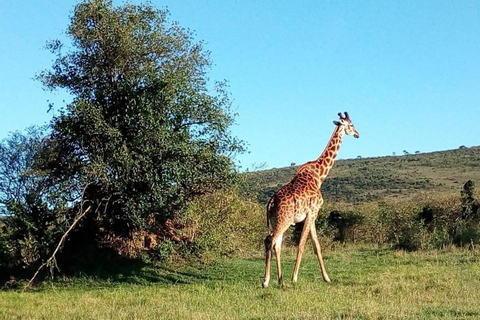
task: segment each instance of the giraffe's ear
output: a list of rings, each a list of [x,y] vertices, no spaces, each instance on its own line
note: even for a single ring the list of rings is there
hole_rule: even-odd
[[[341,123],[337,121],[333,121],[333,123],[337,126],[341,125],[339,124]]]

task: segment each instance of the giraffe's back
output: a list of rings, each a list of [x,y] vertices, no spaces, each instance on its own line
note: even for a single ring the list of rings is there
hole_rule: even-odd
[[[310,188],[308,184],[304,182],[301,176],[296,176],[291,182],[280,189],[272,196],[267,207],[267,218],[274,230],[278,224],[283,229],[291,225],[304,221],[307,215],[316,217],[323,200],[319,189],[314,188]]]

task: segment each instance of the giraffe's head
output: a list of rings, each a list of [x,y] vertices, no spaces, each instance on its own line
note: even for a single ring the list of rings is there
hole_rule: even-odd
[[[347,112],[344,112],[344,116],[342,116],[342,113],[338,113],[339,117],[339,121],[334,121],[334,124],[340,127],[340,129],[343,129],[346,134],[354,136],[355,138],[359,138],[359,134],[355,128]]]

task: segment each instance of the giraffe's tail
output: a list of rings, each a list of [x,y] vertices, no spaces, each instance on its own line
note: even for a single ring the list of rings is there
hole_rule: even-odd
[[[266,211],[266,223],[268,231],[270,231],[270,211],[274,204],[274,196],[272,196],[268,202],[267,204]]]

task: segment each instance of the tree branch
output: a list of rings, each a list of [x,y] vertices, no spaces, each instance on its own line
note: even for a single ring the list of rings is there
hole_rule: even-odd
[[[29,287],[30,287],[36,277],[41,270],[47,266],[57,265],[56,264],[56,260],[55,256],[65,241],[66,238],[69,233],[75,226],[81,218],[85,216],[90,210],[93,207],[89,206],[84,212],[80,211],[78,215],[75,218],[73,222],[66,232],[63,234],[56,248],[52,254],[37,270],[33,276],[27,284],[25,285],[24,290],[25,290]]]

